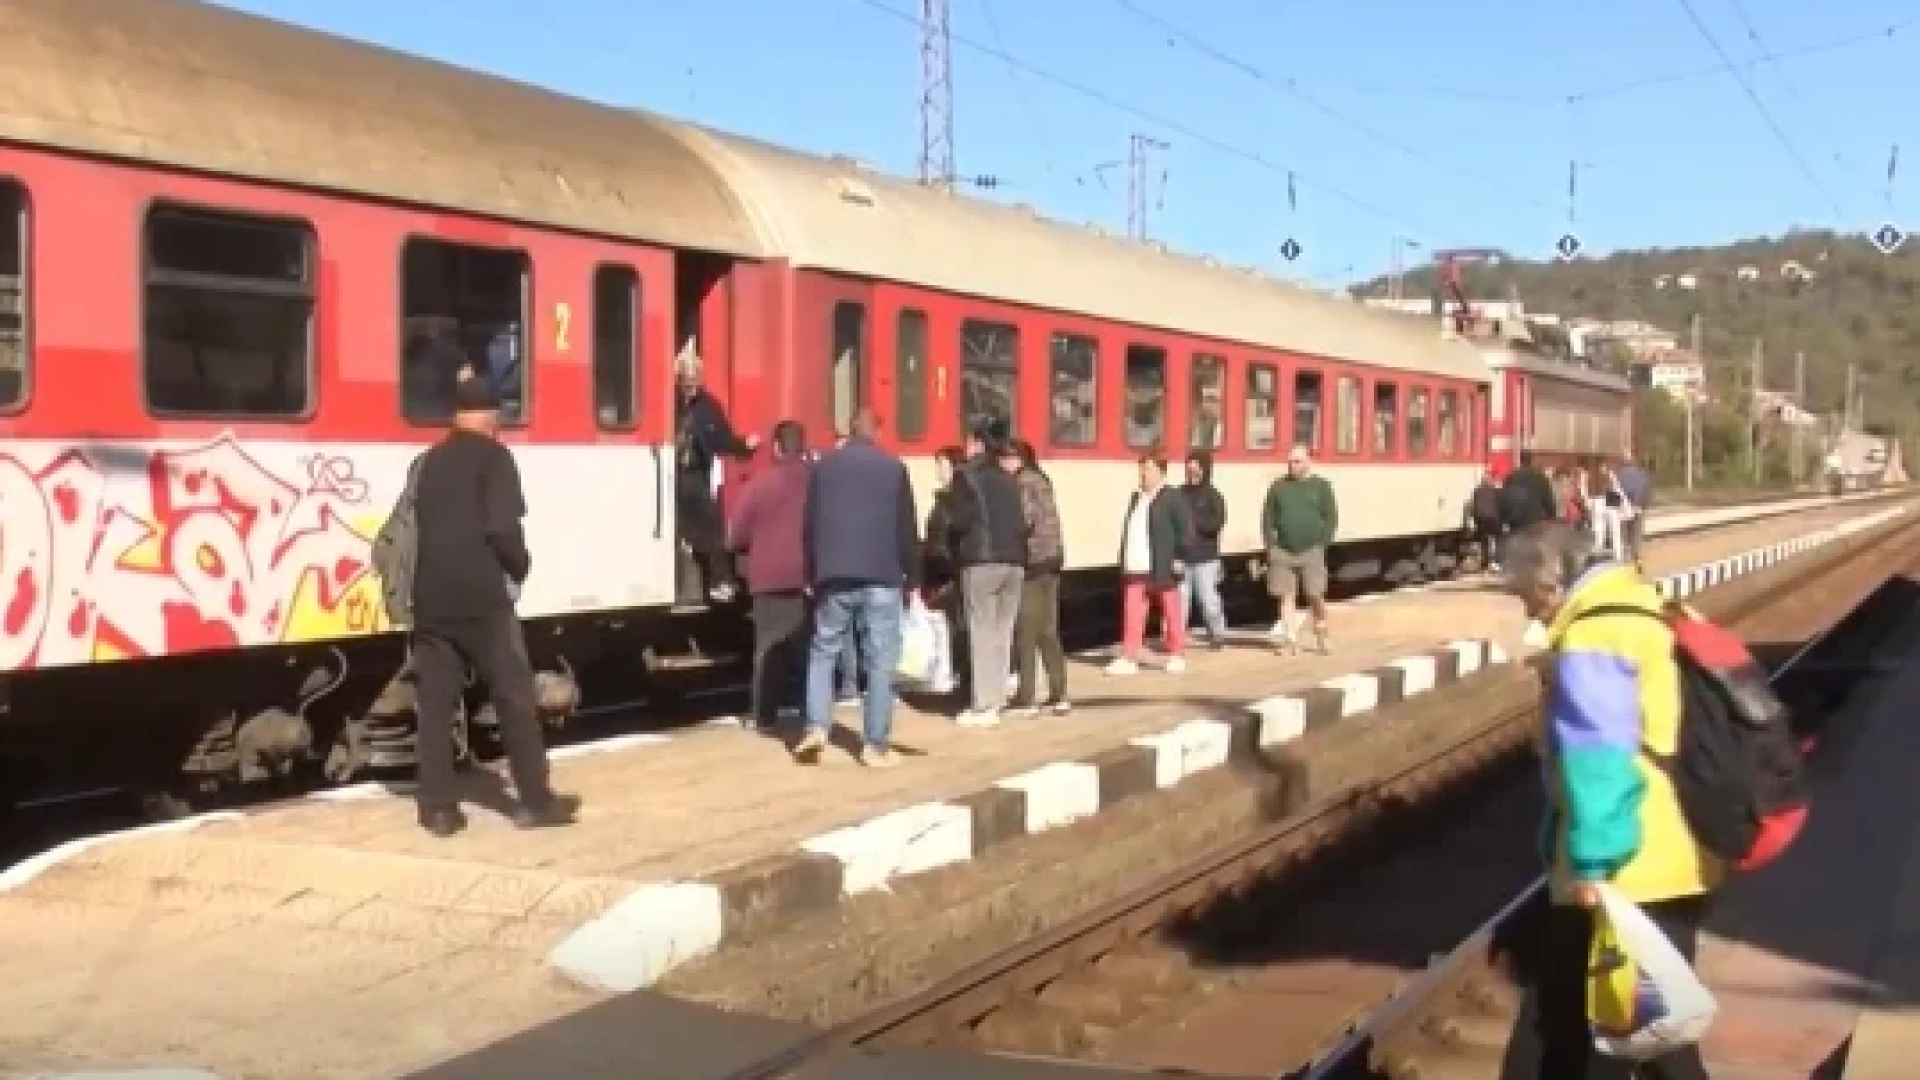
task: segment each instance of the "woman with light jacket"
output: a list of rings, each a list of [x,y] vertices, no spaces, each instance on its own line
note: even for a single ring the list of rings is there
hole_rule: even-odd
[[[1194,532],[1189,503],[1179,490],[1166,482],[1167,459],[1156,451],[1139,458],[1140,487],[1133,493],[1123,521],[1119,558],[1122,575],[1122,638],[1119,655],[1106,667],[1108,675],[1125,676],[1135,674],[1146,657],[1145,634],[1150,610],[1157,607],[1161,614],[1168,656],[1162,670],[1174,675],[1185,671],[1185,610],[1180,585],[1185,572],[1181,554],[1190,548]]]

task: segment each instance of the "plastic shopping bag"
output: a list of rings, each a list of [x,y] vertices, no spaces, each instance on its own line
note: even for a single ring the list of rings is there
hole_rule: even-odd
[[[951,630],[945,615],[937,611],[928,611],[927,621],[931,634],[933,653],[926,687],[931,693],[944,694],[952,692],[956,685]]]
[[[903,614],[899,655],[894,674],[900,680],[917,683],[929,682],[936,657],[935,631],[931,624],[931,613],[916,598]]]
[[[1638,1061],[1650,1060],[1699,1041],[1717,1015],[1717,1002],[1694,970],[1666,936],[1638,906],[1604,883],[1598,889],[1601,904],[1592,912],[1595,923],[1587,974],[1587,1011],[1594,1044],[1603,1054]]]

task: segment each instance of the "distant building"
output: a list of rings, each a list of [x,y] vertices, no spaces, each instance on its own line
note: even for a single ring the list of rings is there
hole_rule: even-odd
[[[1704,364],[1689,352],[1675,349],[1655,359],[1636,362],[1632,367],[1635,384],[1648,388],[1663,391],[1679,401],[1686,401],[1690,395],[1697,403],[1706,399],[1706,372]]]
[[[1782,392],[1761,390],[1755,394],[1756,411],[1762,418],[1787,427],[1814,427],[1820,423],[1820,418],[1815,414],[1803,408],[1788,394]]]

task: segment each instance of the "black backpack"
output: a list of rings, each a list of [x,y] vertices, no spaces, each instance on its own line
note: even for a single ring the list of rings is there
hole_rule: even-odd
[[[1502,494],[1501,489],[1490,484],[1484,484],[1477,487],[1473,494],[1471,505],[1471,514],[1477,521],[1488,522],[1502,520]]]
[[[1661,613],[1630,605],[1603,605],[1581,613],[1578,619],[1617,614],[1659,619],[1671,629],[1680,677],[1681,715],[1676,753],[1660,755],[1643,745],[1640,751],[1672,780],[1683,816],[1697,844],[1739,870],[1752,870],[1773,860],[1794,840],[1809,810],[1801,754],[1789,722],[1789,711],[1773,691],[1764,672],[1739,637],[1676,602]]]

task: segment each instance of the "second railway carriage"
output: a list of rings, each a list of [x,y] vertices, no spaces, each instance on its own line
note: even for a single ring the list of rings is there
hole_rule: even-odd
[[[1484,357],[1494,376],[1489,405],[1490,463],[1501,476],[1517,465],[1520,452],[1529,450],[1542,468],[1577,467],[1594,460],[1612,460],[1632,451],[1632,387],[1627,377],[1592,368],[1549,354],[1524,337],[1510,337],[1485,345]]]
[[[791,275],[788,327],[789,383],[765,400],[842,426],[857,404],[872,405],[926,493],[935,449],[960,442],[971,417],[1000,415],[1041,454],[1060,494],[1070,571],[1111,570],[1137,456],[1154,448],[1177,458],[1193,447],[1213,450],[1230,512],[1223,548],[1234,556],[1257,550],[1261,499],[1289,445],[1309,446],[1341,494],[1343,558],[1357,568],[1434,562],[1462,521],[1463,503],[1485,458],[1486,366],[1471,345],[1445,341],[1433,321],[1384,313],[1307,289],[1042,217],[1030,210],[954,195],[885,176],[845,159],[816,157],[701,128],[690,133],[770,237]],[[762,405],[752,419],[763,425],[777,415]]]
[[[0,782],[14,793],[101,772],[115,755],[227,780],[250,730],[303,731],[317,753],[388,708],[401,647],[383,624],[366,546],[401,488],[407,463],[446,420],[451,373],[424,366],[422,340],[450,333],[503,384],[506,430],[526,479],[535,570],[522,600],[537,664],[576,670],[589,698],[622,700],[687,638],[740,632],[739,612],[674,613],[673,358],[692,350],[742,428],[798,416],[822,438],[860,402],[872,404],[924,485],[934,449],[958,440],[968,414],[1003,413],[1047,458],[1061,492],[1072,568],[1093,579],[1112,566],[1135,455],[1212,447],[1233,513],[1228,549],[1255,550],[1260,494],[1291,443],[1311,445],[1340,489],[1349,561],[1409,565],[1445,546],[1487,443],[1488,371],[1476,353],[1431,327],[1247,274],[722,133],[588,102],[187,0],[0,0],[8,57],[0,79],[0,540]]]

